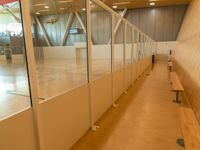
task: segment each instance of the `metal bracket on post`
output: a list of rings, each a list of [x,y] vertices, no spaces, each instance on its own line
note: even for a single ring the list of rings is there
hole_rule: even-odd
[[[98,131],[100,128],[101,127],[97,125],[93,125],[91,129],[93,130],[91,131]]]
[[[185,147],[185,144],[184,139],[180,138],[181,139],[177,139],[177,144],[182,147]]]
[[[172,101],[176,103],[181,103],[181,101],[179,101],[178,97],[179,99],[179,91],[176,91],[176,99]]]
[[[118,106],[116,105],[118,104],[114,103],[111,105],[115,108]]]

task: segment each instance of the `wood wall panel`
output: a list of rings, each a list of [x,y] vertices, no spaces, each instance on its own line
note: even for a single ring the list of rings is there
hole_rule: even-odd
[[[179,5],[177,6],[158,7],[152,8],[130,9],[127,13],[126,18],[131,22],[134,24],[145,33],[157,41],[175,41],[184,17],[185,13],[187,9],[187,5]]]
[[[174,59],[175,69],[178,73],[179,74],[185,89],[185,93],[196,115],[198,120],[200,121],[200,58],[200,21],[199,17],[200,11],[200,1],[198,0],[194,0],[191,4],[188,10],[181,29],[178,39],[178,44],[176,49],[174,53]]]

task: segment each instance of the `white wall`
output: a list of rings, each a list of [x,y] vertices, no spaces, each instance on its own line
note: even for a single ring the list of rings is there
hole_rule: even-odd
[[[75,58],[76,54],[75,56],[75,47],[73,46],[58,46],[56,47],[43,47],[44,57],[45,58]]]
[[[109,44],[105,45],[93,45],[92,48],[92,55],[93,59],[111,59],[111,45]]]
[[[172,51],[176,49],[177,41],[168,41],[164,42],[157,42],[157,60],[167,60],[169,53],[170,50],[172,50]]]
[[[43,47],[44,57],[45,58],[65,58],[72,59],[76,58],[77,54],[76,55],[77,49],[80,49],[79,47],[73,46],[58,46],[56,47]],[[108,44],[104,45],[93,45],[92,48],[92,57],[95,59],[111,59],[111,45],[107,45]],[[118,59],[122,59],[123,57],[123,44],[115,44],[115,58]],[[86,48],[81,48],[81,53],[82,58],[85,58],[86,56]],[[128,46],[129,50],[131,46],[129,44]],[[127,54],[130,55],[130,52]]]

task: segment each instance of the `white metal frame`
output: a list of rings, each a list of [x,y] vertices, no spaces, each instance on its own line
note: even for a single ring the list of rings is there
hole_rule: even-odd
[[[33,117],[35,125],[36,142],[37,140],[38,145],[37,145],[39,150],[44,150],[43,144],[41,122],[39,106],[38,93],[36,82],[37,81],[36,74],[36,65],[35,61],[33,43],[32,39],[31,22],[29,6],[29,1],[25,0],[21,0],[22,19],[23,24],[24,28],[24,32],[25,42],[26,48],[28,69],[31,94],[32,101],[33,107],[32,105],[33,113]]]
[[[37,90],[37,86],[35,81],[37,81],[36,74],[36,70],[33,43],[32,38],[31,25],[31,21],[29,7],[29,1],[25,0],[21,0],[22,9],[23,15],[23,19],[25,35],[26,47],[27,51],[28,63],[29,72],[31,88],[33,106],[33,110],[35,126],[38,144],[38,149],[41,150],[45,150],[43,140],[41,128],[41,120],[40,116],[39,103]],[[112,70],[111,68],[112,79],[111,84],[113,85],[114,61],[115,52],[114,49],[114,38],[115,34],[114,21],[116,15],[119,19],[120,17],[120,22],[123,21],[125,25],[124,26],[124,52],[123,56],[124,82],[124,93],[126,93],[125,82],[125,78],[126,58],[126,27],[128,25],[132,27],[133,39],[132,37],[134,44],[134,37],[135,39],[134,33],[135,35],[134,30],[137,30],[139,34],[140,33],[144,34],[145,36],[149,42],[148,51],[150,51],[154,52],[155,50],[155,45],[153,41],[150,37],[143,33],[136,27],[124,18],[119,14],[114,11],[99,0],[93,0],[95,3],[110,13],[112,17],[112,37],[111,41],[112,53],[111,60]],[[89,93],[90,119],[90,125],[93,130],[97,130],[99,127],[95,125],[93,118],[92,108],[93,106],[91,98],[91,90],[93,82],[93,78],[92,57],[92,41],[91,20],[91,15],[90,0],[86,0],[87,22],[87,52],[88,80]],[[112,98],[113,106],[116,106],[113,94],[113,87],[112,85]],[[131,64],[133,64],[133,52],[132,53],[131,60]],[[48,45],[51,46],[50,42]],[[62,40],[62,44],[63,46],[63,42]],[[136,37],[139,38],[139,36]],[[132,50],[133,51],[133,47]]]

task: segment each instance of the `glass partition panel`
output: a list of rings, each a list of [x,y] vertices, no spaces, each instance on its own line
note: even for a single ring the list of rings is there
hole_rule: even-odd
[[[115,19],[114,25],[115,29],[114,27],[114,70],[118,70],[122,68],[123,68],[124,52],[124,38],[125,30],[124,32],[125,25],[124,21],[120,18],[117,16],[115,16],[114,21]]]
[[[4,10],[0,12],[0,98],[0,120],[13,114],[23,110],[28,107],[30,107],[30,99],[29,84],[27,70],[26,55],[26,51],[25,47],[23,29],[22,24],[22,20],[20,8],[20,4],[18,0],[13,2],[5,1],[1,1],[0,5]]]
[[[138,32],[135,28],[134,31],[134,38],[133,51],[133,61],[132,59],[133,63],[137,61],[138,59],[138,48],[139,36]]]
[[[148,56],[148,38],[146,36],[145,41],[145,46],[146,52],[146,56]]]
[[[139,37],[138,50],[138,59],[141,60],[142,58],[142,34],[143,33],[139,32]]]
[[[133,46],[133,37],[132,26],[131,26],[127,24],[126,29],[126,64],[131,64],[132,53],[133,51],[132,52]]]
[[[141,59],[145,58],[144,57],[144,47],[145,49],[144,42],[144,34],[141,33]]]
[[[70,90],[87,83],[87,59],[86,36],[86,17],[85,0],[78,0],[70,2],[64,1],[53,0],[42,3],[37,0],[30,1],[30,6],[32,22],[32,32],[34,45],[36,66],[37,80],[39,99],[44,100],[60,94],[66,91]]]
[[[146,54],[146,46],[145,35],[143,33],[143,58],[145,58]]]
[[[111,73],[111,51],[112,23],[112,15],[107,11],[93,2],[93,1],[90,2],[91,6],[91,15],[92,35],[92,60],[93,78],[94,80],[104,76],[110,73]]]

